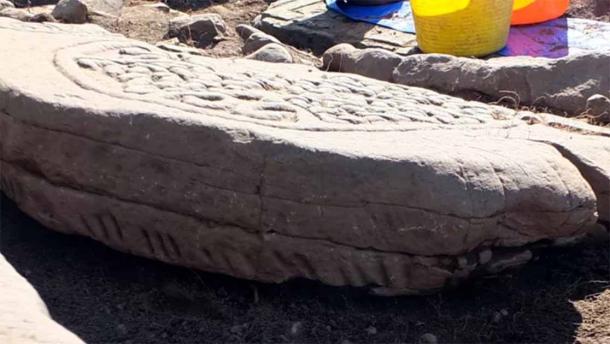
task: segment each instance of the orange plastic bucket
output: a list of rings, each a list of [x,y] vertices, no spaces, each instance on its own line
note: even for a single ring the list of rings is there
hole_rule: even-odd
[[[539,23],[560,17],[562,15],[568,10],[569,4],[569,0],[515,0],[511,24],[516,25]]]

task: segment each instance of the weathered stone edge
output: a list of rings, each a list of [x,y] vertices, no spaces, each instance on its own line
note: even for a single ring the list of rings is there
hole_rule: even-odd
[[[404,294],[433,292],[458,282],[473,273],[496,272],[525,263],[532,257],[527,248],[501,249],[496,256],[493,252],[494,248],[484,248],[458,257],[446,256],[427,257],[397,253],[389,253],[340,245],[323,240],[287,237],[276,233],[255,234],[238,227],[203,221],[183,215],[113,198],[54,185],[12,164],[3,162],[0,177],[0,189],[24,211],[45,226],[64,233],[84,235],[120,251],[170,263],[243,278],[271,282],[281,282],[296,278],[314,279],[330,285],[368,287],[379,293]]]
[[[359,49],[347,44],[340,44],[327,50],[323,57],[323,68],[327,70],[357,74],[389,82],[432,89],[448,94],[457,95],[472,93],[480,94],[495,100],[511,100],[515,106],[528,106],[545,107],[564,112],[571,116],[576,116],[587,112],[587,98],[597,94],[610,98],[610,52],[592,52],[556,59],[521,57],[503,57],[484,60],[437,54],[419,54],[404,56],[381,49]],[[574,94],[565,93],[569,88]]]
[[[14,164],[57,185],[114,198],[184,215],[206,221],[213,220],[223,225],[237,226],[251,233],[269,233],[269,229],[262,225],[264,219],[255,212],[271,206],[283,208],[309,205],[293,200],[264,196],[251,185],[252,193],[240,191],[236,188],[225,189],[209,182],[208,179],[216,180],[218,171],[201,173],[202,167],[195,164],[169,160],[163,157],[125,149],[107,142],[90,141],[81,137],[29,125],[0,113],[0,129],[21,128],[8,136],[2,144],[5,154],[3,161]],[[515,246],[543,239],[581,233],[589,223],[578,218],[595,212],[595,202],[588,202],[554,215],[554,219],[547,226],[559,225],[564,227],[559,234],[544,230],[539,233],[523,232],[504,219],[504,213],[494,214],[489,217],[467,219],[448,214],[443,214],[429,210],[384,204],[374,205],[388,210],[409,210],[412,216],[431,216],[453,225],[448,232],[440,236],[428,237],[425,243],[415,237],[408,243],[391,248],[377,247],[370,250],[388,253],[405,253],[423,256],[444,255],[458,255],[464,252],[489,245],[502,246]],[[212,203],[199,204],[195,207],[184,197],[177,197],[176,191],[188,193],[192,191],[184,185],[170,193],[159,193],[156,188],[148,188],[149,184],[158,185],[155,177],[143,182],[136,178],[145,175],[153,175],[158,168],[173,170],[172,175],[164,176],[164,182],[172,184],[175,178],[181,183],[187,183],[192,179],[201,184],[203,193],[191,201],[199,203],[203,200],[214,199]],[[362,249],[374,246],[371,237],[363,237],[364,241],[355,239],[347,233],[348,240],[333,240],[334,235],[310,232],[306,235],[283,229],[277,232],[296,238],[326,239],[337,244]],[[443,241],[463,240],[465,247],[447,247]],[[570,212],[569,223],[556,221]],[[197,172],[190,175],[175,172],[187,170]],[[126,164],[118,169],[112,167],[118,163]],[[243,209],[252,209],[252,214],[244,213]],[[346,231],[338,231],[336,235],[340,236]],[[14,143],[11,137],[19,139]],[[227,172],[219,172],[226,177]],[[3,133],[11,133],[10,129]],[[481,228],[489,228],[488,232]],[[136,164],[130,163],[143,160]]]

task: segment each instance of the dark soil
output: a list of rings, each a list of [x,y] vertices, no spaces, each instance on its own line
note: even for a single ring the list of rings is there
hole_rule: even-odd
[[[269,4],[268,0],[231,0],[227,1],[191,0],[168,0],[164,2],[175,11],[168,13],[162,10],[143,6],[158,3],[158,0],[125,0],[125,5],[120,18],[115,18],[100,16],[94,16],[90,18],[92,22],[101,26],[112,32],[123,34],[127,37],[147,42],[153,44],[166,39],[166,35],[170,19],[174,17],[187,14],[191,15],[213,13],[220,15],[224,20],[227,30],[219,41],[204,47],[199,47],[198,53],[204,56],[223,58],[243,57],[242,47],[243,43],[235,29],[239,24],[251,24],[254,18],[265,10]],[[295,62],[314,66],[320,64],[319,59],[308,52],[287,46],[290,50]],[[193,46],[192,42],[183,42]]]
[[[232,0],[228,1],[224,0],[215,1],[211,0],[166,0],[165,3],[173,9],[181,11],[191,15],[207,13],[215,13],[221,16],[225,22],[227,27],[227,31],[223,40],[212,46],[200,51],[204,56],[219,57],[242,57],[242,43],[234,28],[240,24],[250,24],[255,17],[266,9],[268,5],[267,0]],[[153,30],[148,38],[144,30],[133,30],[139,32],[139,36],[132,35],[130,31],[126,30],[127,25],[123,24],[106,27],[112,31],[121,33],[129,37],[143,40],[152,43],[159,41],[158,34]],[[157,3],[157,0],[126,0],[126,8],[137,5]],[[132,26],[137,26],[141,22],[145,22],[146,15],[141,20],[137,20],[132,23],[127,23]]]
[[[569,16],[573,17],[591,19],[603,21],[610,22],[610,0],[571,0],[570,9],[568,13]]]
[[[474,281],[455,290],[432,296],[382,298],[370,296],[360,289],[327,287],[314,282],[300,280],[278,285],[257,283],[173,266],[116,252],[90,239],[60,234],[45,229],[19,211],[12,202],[2,196],[0,250],[14,267],[31,282],[41,295],[55,319],[89,343],[330,343],[398,343],[417,342],[424,333],[432,333],[443,343],[595,343],[610,338],[609,246],[549,249],[537,253],[536,260],[518,272]]]
[[[251,24],[254,18],[265,10],[268,6],[267,0],[244,0],[216,1],[208,2],[207,0],[199,1],[186,1],[188,7],[178,6],[178,2],[183,0],[167,0],[170,7],[178,9],[187,9],[187,12],[192,14],[203,13],[215,13],[221,16],[227,25],[227,32],[224,39],[212,47],[202,51],[205,56],[220,57],[238,57],[243,56],[242,49],[242,42],[235,30],[235,27],[240,24]],[[211,6],[205,6],[210,2]]]

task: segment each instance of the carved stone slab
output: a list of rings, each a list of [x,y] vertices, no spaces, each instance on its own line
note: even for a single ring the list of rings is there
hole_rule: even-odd
[[[317,54],[321,54],[327,49],[337,44],[348,43],[360,48],[383,48],[401,54],[407,54],[417,45],[414,34],[409,34],[362,22],[353,21],[338,13],[328,10],[323,0],[281,0],[273,3],[256,19],[256,27],[276,37],[284,42],[303,49],[309,49]]]
[[[585,134],[587,127],[570,121],[563,125],[569,132],[533,122],[530,114],[442,95],[432,91],[382,82],[350,74],[325,73],[302,65],[270,64],[246,60],[226,60],[166,52],[149,45],[96,31],[84,25],[76,35],[71,26],[31,25],[0,19],[0,44],[11,49],[0,50],[0,113],[1,189],[24,210],[43,224],[55,230],[89,236],[119,250],[174,263],[251,279],[278,282],[298,277],[314,279],[333,285],[367,286],[384,293],[435,290],[469,275],[473,270],[494,271],[531,258],[526,246],[537,241],[577,237],[595,225],[608,178],[608,134],[603,129]],[[497,254],[497,247],[512,248],[518,255]]]

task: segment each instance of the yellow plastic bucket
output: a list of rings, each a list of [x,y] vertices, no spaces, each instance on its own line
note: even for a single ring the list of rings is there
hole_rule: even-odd
[[[509,31],[513,6],[513,0],[411,0],[418,46],[425,53],[441,53],[459,56],[482,56],[490,54],[501,49],[506,43]]]

